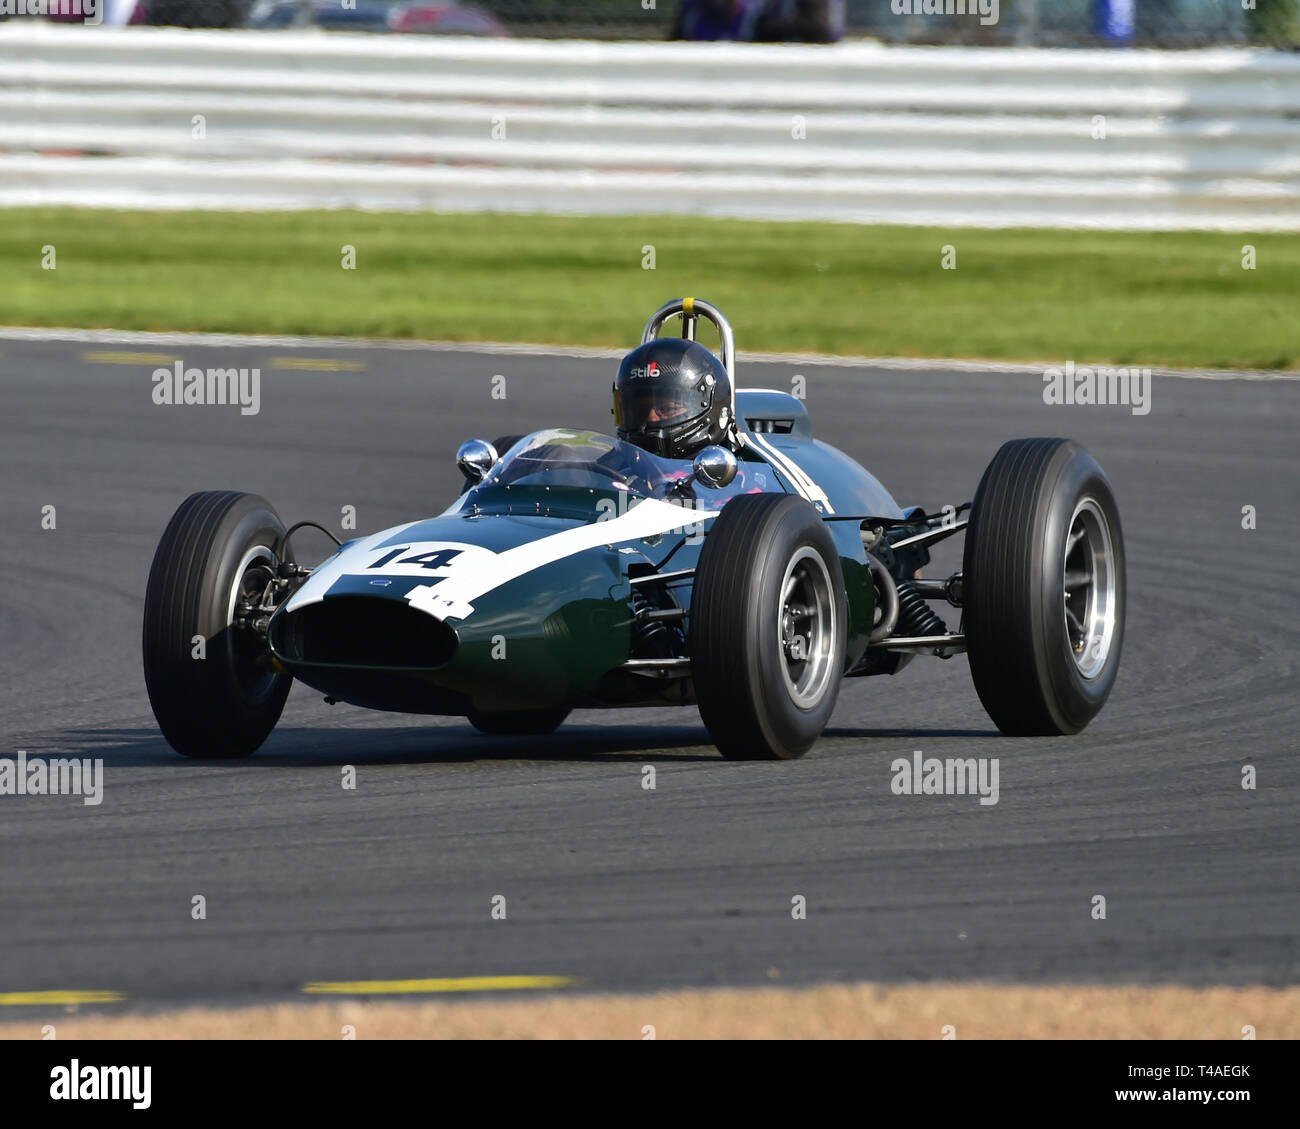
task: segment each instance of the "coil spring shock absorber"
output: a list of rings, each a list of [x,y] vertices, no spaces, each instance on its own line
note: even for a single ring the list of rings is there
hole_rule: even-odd
[[[631,586],[631,603],[636,621],[634,632],[634,651],[638,657],[657,658],[673,657],[676,652],[674,644],[674,631],[669,625],[661,621],[643,619],[645,613],[655,610],[655,606],[638,586]]]
[[[931,610],[927,602],[908,580],[898,580],[896,584],[899,604],[898,625],[895,633],[899,635],[922,637],[948,634],[948,630],[943,620]]]

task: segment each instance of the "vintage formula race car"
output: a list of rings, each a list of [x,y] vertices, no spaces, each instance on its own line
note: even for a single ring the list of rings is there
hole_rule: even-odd
[[[970,504],[902,509],[878,480],[846,454],[814,438],[804,403],[782,391],[732,391],[733,443],[707,446],[691,461],[669,459],[595,431],[555,427],[497,441],[468,440],[457,455],[467,486],[443,513],[347,542],[314,569],[298,564],[290,539],[306,522],[286,528],[270,504],[255,495],[223,491],[195,493],[181,505],[162,536],[148,581],[142,632],[149,698],[165,739],[180,753],[197,757],[238,757],[254,752],[274,729],[294,678],[333,700],[381,710],[464,717],[485,734],[523,735],[553,732],[574,708],[696,705],[719,752],[734,759],[794,759],[814,745],[832,714],[842,678],[896,673],[916,656],[967,653],[976,690],[992,721],[1007,735],[1071,734],[1082,729],[1104,704],[1117,674],[1125,616],[1125,564],[1119,517],[1110,486],[1095,458],[1072,440],[1013,439],[995,453]],[[647,343],[677,316],[689,341],[703,315],[719,330],[722,362],[734,388],[734,334],[720,311],[700,299],[679,299],[657,310],[643,330]],[[920,579],[930,545],[965,531],[963,567],[944,579]],[[935,607],[960,609],[959,627],[951,630]]]

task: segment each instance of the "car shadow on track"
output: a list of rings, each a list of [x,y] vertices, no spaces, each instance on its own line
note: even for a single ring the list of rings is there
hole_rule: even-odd
[[[725,763],[712,747],[703,727],[635,727],[570,725],[550,735],[538,737],[489,737],[464,726],[277,729],[262,748],[249,757],[227,760],[190,760],[174,752],[157,731],[142,729],[70,730],[56,743],[58,751],[32,748],[30,755],[100,757],[111,767],[165,766],[189,763],[218,767],[312,767],[351,764],[449,764],[482,761],[555,761],[605,763],[660,761]]]
[[[964,729],[928,729],[909,727],[876,728],[840,726],[827,728],[823,733],[824,739],[845,738],[867,738],[875,740],[887,740],[933,738],[981,739],[988,738],[1000,738],[1004,736],[994,727],[986,730]]]

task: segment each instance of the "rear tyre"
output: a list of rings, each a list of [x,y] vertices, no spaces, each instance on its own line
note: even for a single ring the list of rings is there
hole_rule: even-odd
[[[566,707],[559,707],[550,710],[508,711],[470,711],[467,718],[474,728],[485,734],[495,736],[539,736],[554,732],[563,722],[571,711]]]
[[[1125,558],[1119,514],[1110,485],[1095,458],[1074,441],[1042,438],[1013,440],[1003,445],[987,468],[975,496],[964,549],[963,579],[964,597],[963,622],[972,677],[982,704],[999,729],[1008,735],[1064,735],[1080,732],[1105,704],[1118,671],[1125,619]]]
[[[733,760],[795,759],[807,752],[822,733],[833,711],[844,667],[847,632],[847,604],[841,563],[832,537],[815,509],[805,500],[785,493],[736,496],[723,508],[707,534],[696,571],[690,609],[690,650],[697,702],[706,727],[722,755]]]
[[[257,600],[279,564],[274,551],[286,529],[270,504],[258,496],[229,491],[193,493],[178,509],[166,529],[154,557],[146,590],[143,627],[143,664],[148,697],[164,737],[177,752],[196,758],[235,758],[249,755],[263,743],[280,716],[293,679],[272,669],[264,642],[250,629],[232,625],[240,600]]]

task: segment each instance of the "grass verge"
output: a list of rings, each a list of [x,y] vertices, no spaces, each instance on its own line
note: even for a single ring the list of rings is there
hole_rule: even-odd
[[[20,325],[507,341],[631,347],[648,313],[670,297],[691,293],[710,299],[729,314],[741,349],[877,355],[1043,360],[1146,365],[1279,368],[1300,365],[1300,234],[1146,233],[956,229],[763,222],[661,216],[578,218],[484,214],[129,212],[69,209],[4,209],[0,235],[0,321]],[[956,270],[941,269],[943,247],[955,247]],[[1255,247],[1256,270],[1243,269],[1243,245]],[[342,269],[344,246],[355,248],[355,270]]]

